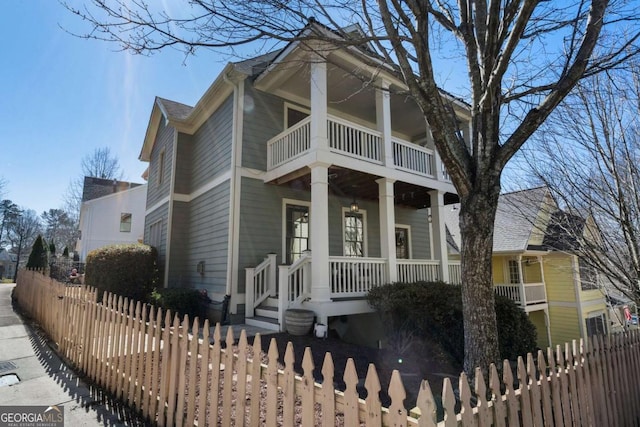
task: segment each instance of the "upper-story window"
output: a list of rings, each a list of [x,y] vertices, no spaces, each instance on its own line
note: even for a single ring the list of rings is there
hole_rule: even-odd
[[[583,259],[579,259],[579,268],[581,287],[582,291],[598,289],[597,274],[594,268],[586,263]]]
[[[285,130],[295,125],[306,118],[310,115],[310,110],[302,107],[296,106],[285,102]]]
[[[509,260],[508,263],[508,275],[509,283],[512,284],[519,284],[520,282],[520,274],[518,262],[517,260]]]
[[[120,232],[131,232],[132,218],[132,214],[130,213],[121,213],[120,226]]]
[[[158,176],[158,185],[162,184],[164,176],[165,168],[165,150],[163,149],[160,153],[159,157]]]

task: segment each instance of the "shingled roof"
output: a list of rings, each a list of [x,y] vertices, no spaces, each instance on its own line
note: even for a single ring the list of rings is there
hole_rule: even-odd
[[[499,198],[495,222],[493,248],[493,252],[522,252],[530,248],[529,243],[533,234],[536,230],[538,218],[549,190],[545,186],[526,190],[503,194]],[[459,226],[459,203],[445,207],[445,221],[448,231],[457,247],[461,247],[461,238]]]

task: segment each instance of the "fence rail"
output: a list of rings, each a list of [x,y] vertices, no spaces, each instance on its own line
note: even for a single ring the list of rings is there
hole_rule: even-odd
[[[588,426],[630,426],[639,424],[640,384],[640,335],[637,330],[613,336],[596,337],[589,342],[576,342],[518,359],[514,375],[511,365],[505,360],[500,377],[495,366],[490,367],[487,387],[481,371],[477,370],[473,391],[465,374],[460,376],[456,391],[450,379],[445,378],[441,398],[435,400],[427,380],[422,382],[417,399],[417,406],[410,411],[404,408],[405,390],[398,371],[392,373],[388,393],[391,399],[389,408],[382,407],[379,396],[380,382],[374,366],[370,364],[364,383],[367,395],[363,400],[358,394],[359,381],[353,360],[348,360],[343,378],[345,391],[335,391],[333,360],[328,352],[322,365],[323,383],[315,383],[313,375],[314,366],[310,348],[305,349],[301,372],[295,372],[293,345],[288,343],[284,357],[284,368],[279,368],[276,341],[271,341],[264,363],[260,363],[261,340],[256,338],[251,348],[243,331],[237,345],[230,327],[224,339],[218,324],[210,336],[208,320],[201,329],[197,318],[190,329],[187,316],[182,321],[171,313],[106,293],[98,304],[96,290],[88,287],[67,287],[36,272],[20,271],[14,295],[22,308],[38,321],[68,361],[112,394],[138,409],[144,416],[159,426],[229,425],[244,426],[335,425],[338,418],[346,425],[448,426]],[[437,402],[441,402],[443,420],[437,421]]]

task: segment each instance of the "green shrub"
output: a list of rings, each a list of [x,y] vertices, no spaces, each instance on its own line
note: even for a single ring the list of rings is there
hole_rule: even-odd
[[[159,280],[157,264],[157,251],[149,245],[129,244],[127,245],[113,245],[100,248],[90,252],[87,256],[85,270],[85,283],[98,288],[100,295],[105,291],[144,302]]]
[[[30,269],[45,269],[48,265],[48,248],[45,239],[39,234],[33,244],[31,252],[28,259],[26,267]]]
[[[181,320],[185,314],[189,314],[189,319],[192,320],[198,316],[202,322],[205,318],[204,313],[205,303],[209,301],[207,295],[199,290],[182,288],[167,288],[163,289],[154,289],[150,295],[148,302],[165,310],[170,310],[173,314],[178,313]]]
[[[381,286],[370,291],[368,298],[370,303],[381,315],[385,317],[390,328],[389,334],[396,334],[401,331],[409,331],[427,341],[440,344],[444,350],[457,362],[461,364],[464,359],[464,329],[463,324],[461,287],[440,282],[417,282],[415,283],[398,283]],[[496,311],[501,358],[512,360],[536,349],[536,334],[535,327],[521,309],[512,300],[496,295]]]

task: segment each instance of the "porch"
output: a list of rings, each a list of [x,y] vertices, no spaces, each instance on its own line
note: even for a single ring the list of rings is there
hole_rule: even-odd
[[[367,293],[373,288],[390,282],[389,277],[389,260],[381,258],[343,257],[329,256],[330,284],[329,300],[317,301],[312,298],[312,259],[311,252],[307,251],[292,265],[276,265],[276,254],[269,254],[258,267],[246,269],[245,315],[246,323],[282,331],[285,327],[284,316],[285,311],[290,308],[304,308],[314,311],[319,322],[325,323],[328,317],[373,312],[366,300]],[[397,260],[394,270],[398,281],[428,281],[443,280],[439,260],[406,260]],[[449,271],[459,269],[459,263],[455,262],[449,266]]]

